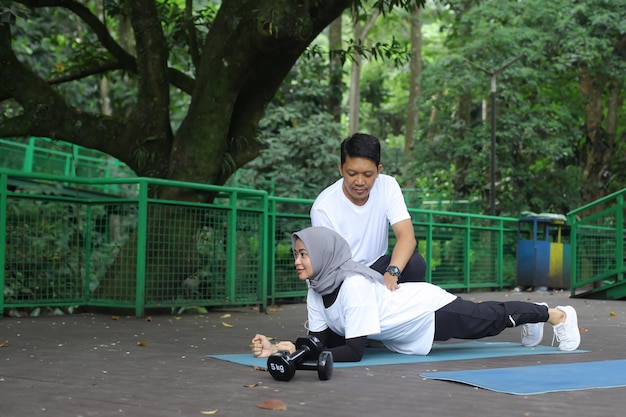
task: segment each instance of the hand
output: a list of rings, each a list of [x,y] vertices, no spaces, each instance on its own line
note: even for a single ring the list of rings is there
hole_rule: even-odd
[[[269,341],[265,335],[257,334],[254,337],[251,342],[251,346],[252,354],[256,357],[268,357],[274,352],[272,343]]]
[[[277,352],[278,351],[287,351],[290,353],[288,354],[293,354],[296,350],[295,344],[289,341],[281,341],[274,345]]]
[[[386,272],[383,277],[384,277],[384,283],[387,288],[391,291],[396,291],[399,287],[397,280],[398,282],[398,277],[395,276],[390,274],[391,273]]]
[[[260,358],[268,357],[272,354],[282,350],[287,351],[291,354],[295,352],[296,349],[294,343],[287,341],[282,341],[277,343],[273,345],[267,338],[265,335],[258,334],[251,340],[251,346],[252,354],[256,357],[262,357]]]

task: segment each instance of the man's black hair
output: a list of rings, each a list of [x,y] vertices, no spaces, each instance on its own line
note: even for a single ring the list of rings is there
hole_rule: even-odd
[[[358,157],[370,159],[378,166],[380,163],[381,148],[379,140],[375,136],[361,133],[355,133],[343,141],[341,145],[341,164],[343,165],[347,157]]]

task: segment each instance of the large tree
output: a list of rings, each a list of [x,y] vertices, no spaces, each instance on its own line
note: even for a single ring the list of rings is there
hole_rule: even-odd
[[[104,13],[93,6],[96,2],[82,2],[71,0],[0,0],[0,137],[43,136],[102,151],[124,162],[139,175],[200,183],[222,184],[238,169],[259,155],[263,146],[258,134],[259,124],[269,103],[298,59],[321,32],[347,9],[387,12],[398,6],[409,7],[424,0],[225,0],[221,2],[183,0],[112,0],[105,3]],[[181,216],[180,221],[171,221],[177,209],[150,206],[145,252],[139,253],[136,234],[130,236],[126,250],[117,256],[99,283],[98,292],[106,297],[117,295],[118,288],[128,300],[135,296],[134,279],[125,281],[125,277],[134,277],[137,259],[146,257],[146,298],[163,297],[162,290],[176,291],[181,282],[196,276],[201,267],[195,236],[202,224],[201,216]],[[125,96],[123,109],[114,108],[111,115],[102,114],[100,107],[82,99],[87,77],[94,89],[104,75],[112,84],[113,97]],[[194,202],[210,201],[214,196],[181,187],[164,187],[151,190],[153,197]],[[53,46],[65,45],[71,59],[58,59]],[[71,24],[76,26],[71,36],[62,36]],[[79,84],[81,88],[72,88],[67,84]],[[91,94],[96,102],[101,95]]]
[[[298,0],[225,0],[214,6],[214,18],[206,19],[211,3],[205,2],[205,8],[193,8],[196,2],[186,1],[186,9],[178,8],[177,2],[162,0],[123,0],[107,2],[103,21],[85,2],[70,0],[21,0],[10,2],[3,0],[0,19],[0,103],[11,110],[0,114],[0,137],[44,136],[103,151],[128,164],[138,175],[222,185],[237,169],[258,156],[262,146],[257,136],[258,123],[288,72],[318,34],[347,9],[372,8],[386,12],[398,6],[407,7],[424,0]],[[59,12],[76,18],[66,22],[79,22],[96,41],[81,49],[82,56],[61,75],[53,77],[26,64],[14,50],[12,43],[30,14],[36,17],[42,10]],[[73,106],[65,93],[72,90],[57,87],[92,76],[123,72],[135,93],[126,112],[112,117]],[[172,120],[172,87],[188,96],[188,105],[180,124],[174,130]],[[159,189],[160,197],[193,201],[208,200],[210,196],[193,193],[186,196],[181,188]],[[119,33],[110,29],[130,21],[132,42],[121,42]],[[203,32],[194,22],[205,22]],[[184,51],[187,55],[183,60],[179,57]]]

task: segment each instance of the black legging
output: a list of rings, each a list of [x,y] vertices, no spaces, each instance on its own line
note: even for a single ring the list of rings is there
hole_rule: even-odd
[[[425,260],[421,254],[416,251],[412,256],[403,270],[399,279],[398,280],[399,283],[406,282],[422,282],[425,280],[426,268],[426,264]],[[386,269],[389,265],[391,259],[391,255],[384,255],[374,262],[370,267],[375,270],[384,275]]]
[[[478,339],[489,336],[494,336],[502,332],[505,328],[517,326],[528,323],[546,322],[549,317],[548,308],[544,305],[539,305],[531,302],[513,301],[504,302],[494,301],[486,301],[478,303],[458,298],[435,312],[435,341],[444,341],[452,338],[463,339]]]

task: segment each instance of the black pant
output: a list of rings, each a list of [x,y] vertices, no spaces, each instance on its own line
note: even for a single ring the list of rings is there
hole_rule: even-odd
[[[549,316],[547,307],[530,302],[514,301],[505,302],[491,301],[476,303],[459,297],[452,302],[435,312],[435,341],[444,341],[452,338],[463,339],[478,339],[499,334],[506,328],[513,327],[528,323],[546,322]]]
[[[398,280],[399,283],[406,282],[422,282],[425,280],[426,268],[426,264],[425,260],[421,254],[415,252],[409,260]],[[389,265],[391,259],[391,255],[384,255],[374,262],[370,267],[370,268],[375,270],[384,275],[386,269]]]

